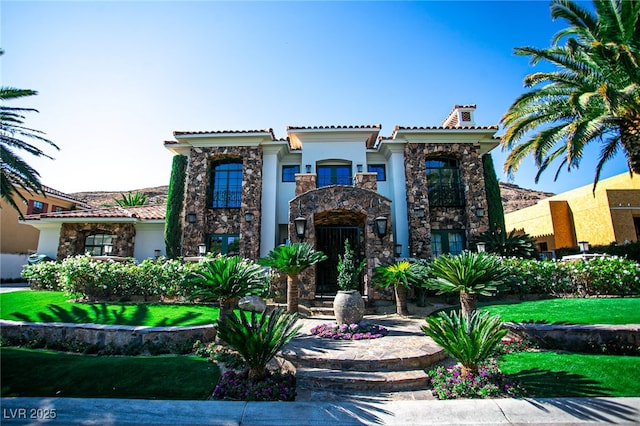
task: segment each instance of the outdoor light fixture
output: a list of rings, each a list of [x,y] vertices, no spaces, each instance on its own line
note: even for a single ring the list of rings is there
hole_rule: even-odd
[[[477,252],[480,253],[482,253],[486,252],[486,243],[481,241],[476,243]]]
[[[105,255],[107,256],[111,255],[113,249],[113,245],[110,243],[108,243],[104,245],[103,250]]]
[[[360,173],[363,171],[363,165],[361,164],[357,164],[357,172]]]
[[[579,248],[580,250],[583,254],[588,252],[590,247],[589,248],[589,243],[586,241],[580,241],[579,243],[578,241]]]
[[[387,217],[381,216],[374,218],[375,225],[375,229],[376,233],[381,240],[386,234],[387,232]]]
[[[311,164],[307,164],[306,166],[305,164],[306,172],[307,173],[311,173]]]
[[[154,252],[155,258],[157,259],[159,258],[161,254],[161,250],[159,249],[155,249]]]
[[[198,252],[199,256],[204,256],[206,253],[206,245],[203,243],[202,243],[198,245]]]
[[[416,206],[418,207],[415,207],[416,216],[419,218],[423,218],[425,215],[425,211],[424,207],[420,206]]]
[[[395,244],[394,249],[395,249],[394,252],[396,257],[400,257],[402,253],[402,244]]]
[[[245,221],[247,222],[251,222],[253,220],[254,216],[254,214],[252,212],[248,211],[246,212],[245,213]]]
[[[190,223],[196,223],[197,217],[195,213],[191,212],[187,213],[187,222]]]
[[[305,217],[300,216],[294,219],[295,229],[297,237],[301,240],[304,240],[305,235],[306,231],[306,225],[307,221]]]
[[[478,209],[477,207],[475,213],[476,217],[484,217],[485,213],[485,212],[484,208],[480,207]]]

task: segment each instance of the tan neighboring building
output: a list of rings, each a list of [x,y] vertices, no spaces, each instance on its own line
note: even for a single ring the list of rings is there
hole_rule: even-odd
[[[587,241],[591,245],[606,245],[614,242],[621,244],[640,240],[640,176],[624,173],[598,182],[594,195],[592,184],[587,185],[540,201],[535,205],[505,215],[506,229],[525,232],[537,240],[539,250],[544,251],[577,246],[579,241]]]
[[[37,251],[40,230],[30,225],[20,222],[18,213],[5,201],[0,199],[0,273],[2,278],[19,278],[22,265],[26,264],[28,255]],[[34,214],[53,212],[59,212],[78,209],[84,209],[88,207],[85,203],[57,190],[43,186],[45,194],[30,193],[19,188],[19,192],[27,199],[27,203],[18,197],[16,201],[23,216]]]

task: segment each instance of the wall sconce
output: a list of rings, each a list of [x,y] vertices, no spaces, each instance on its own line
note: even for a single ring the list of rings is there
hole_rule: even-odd
[[[191,212],[187,213],[187,222],[190,223],[196,223],[197,217],[195,213]]]
[[[207,249],[205,244],[203,243],[202,243],[198,245],[198,252],[199,256],[205,256],[206,252]]]
[[[363,165],[361,164],[357,164],[357,171],[358,173],[362,173],[363,169]]]
[[[586,241],[580,241],[579,243],[578,241],[579,249],[583,254],[584,254],[588,252],[590,247],[588,242]]]
[[[161,250],[159,249],[155,249],[154,252],[155,259],[158,259],[159,258],[161,254]]]
[[[375,228],[375,230],[378,237],[381,239],[386,235],[387,231],[387,217],[381,216],[374,218]]]
[[[311,164],[307,164],[306,166],[305,164],[306,173],[311,173]]]
[[[300,216],[294,219],[294,221],[296,234],[298,238],[302,241],[303,241],[305,236],[306,230],[306,225],[307,221],[305,217]]]
[[[104,245],[103,249],[104,255],[109,256],[110,256],[113,250],[113,245],[110,243],[108,243]]]
[[[396,257],[400,257],[402,253],[402,244],[395,244],[394,248],[394,252]]]
[[[484,208],[480,207],[478,209],[477,207],[475,213],[476,217],[484,217],[485,213],[485,212]]]
[[[415,212],[417,217],[420,218],[424,218],[425,214],[425,210],[424,207],[420,206],[416,206],[418,207],[415,207]]]
[[[476,245],[477,251],[478,253],[482,253],[486,252],[486,243],[484,242],[477,242]]]
[[[245,216],[245,221],[247,222],[251,222],[253,220],[254,216],[253,212],[247,211],[244,216]]]

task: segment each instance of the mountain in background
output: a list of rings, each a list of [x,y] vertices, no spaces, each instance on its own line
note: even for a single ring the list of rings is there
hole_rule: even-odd
[[[107,192],[103,191],[89,192],[79,192],[68,194],[74,197],[84,201],[91,206],[95,207],[116,206],[114,199],[121,199],[123,194],[139,192],[146,194],[148,198],[147,203],[151,205],[159,204],[166,205],[167,194],[168,186],[160,186],[156,187],[121,191]],[[522,188],[514,184],[499,182],[503,205],[505,214],[507,213],[533,205],[540,200],[554,195],[553,193],[545,192]]]

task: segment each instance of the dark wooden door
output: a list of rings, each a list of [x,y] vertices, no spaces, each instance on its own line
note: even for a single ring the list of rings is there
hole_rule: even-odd
[[[316,273],[316,294],[319,296],[333,296],[338,292],[337,275],[338,256],[344,254],[344,241],[348,239],[351,247],[354,251],[356,260],[359,260],[361,256],[360,237],[360,231],[359,227],[353,226],[317,226],[316,233],[317,250],[324,252],[329,258],[317,266]]]

